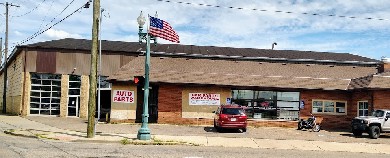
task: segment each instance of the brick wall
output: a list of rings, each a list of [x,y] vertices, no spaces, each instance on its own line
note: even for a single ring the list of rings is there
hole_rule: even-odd
[[[383,90],[379,91],[375,91],[373,92],[374,104],[374,108],[377,109],[390,109],[390,90]]]
[[[301,91],[301,100],[303,100],[305,105],[304,104],[304,109],[301,109],[300,114],[300,118],[306,119],[306,118],[310,116],[310,114],[312,111],[312,101],[315,100],[332,100],[347,101],[347,114],[345,115],[319,114],[315,114],[323,129],[331,129],[350,128],[350,123],[352,118],[356,116],[356,110],[355,111],[350,113],[351,109],[356,109],[356,105],[352,105],[352,93],[343,91],[330,91],[310,90],[303,90],[305,91]]]
[[[368,103],[368,107],[369,113],[372,109],[372,105],[371,92],[367,91],[355,91],[354,93],[353,91],[352,97],[351,108],[348,109],[348,112],[349,116],[358,116],[358,102],[361,101],[367,101]]]

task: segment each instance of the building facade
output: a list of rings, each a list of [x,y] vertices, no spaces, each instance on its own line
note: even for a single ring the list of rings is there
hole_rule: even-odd
[[[152,47],[151,69],[150,73],[149,122],[154,123],[189,124],[202,124],[213,125],[213,111],[221,104],[238,104],[244,106],[252,126],[272,126],[295,127],[298,119],[308,117],[312,113],[319,118],[324,128],[332,128],[347,127],[353,117],[370,114],[373,109],[384,108],[390,108],[390,68],[388,60],[380,61],[350,54],[283,50],[272,50],[180,45],[170,44],[160,44]],[[7,70],[6,113],[21,115],[36,115],[86,118],[88,113],[90,58],[91,41],[78,39],[62,39],[21,46],[18,46],[8,60]],[[133,82],[135,77],[144,75],[144,61],[145,45],[134,42],[102,41],[102,64],[100,88],[101,97],[100,101],[101,117],[107,116],[111,122],[140,122],[143,106],[143,84]],[[0,86],[4,85],[3,70],[0,77]],[[0,95],[5,93],[0,89]]]

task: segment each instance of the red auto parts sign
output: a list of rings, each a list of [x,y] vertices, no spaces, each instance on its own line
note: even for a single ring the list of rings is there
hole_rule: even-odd
[[[118,90],[114,90],[113,95],[113,102],[126,103],[134,103],[134,91]]]
[[[220,105],[220,94],[216,94],[202,93],[189,93],[189,105]]]

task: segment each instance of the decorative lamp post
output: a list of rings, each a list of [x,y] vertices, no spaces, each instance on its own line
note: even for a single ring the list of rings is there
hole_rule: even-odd
[[[143,25],[145,24],[146,20],[141,11],[140,15],[137,19],[137,21],[139,25],[139,31],[138,36],[139,34],[139,39],[140,45],[144,39],[145,41],[146,39],[146,47],[145,68],[145,74],[144,79],[145,77],[144,88],[144,99],[143,106],[142,123],[141,128],[138,130],[137,139],[142,140],[149,140],[151,139],[150,130],[148,127],[148,116],[149,118],[148,107],[149,87],[149,78],[150,58],[150,41],[151,39],[155,41],[155,37],[153,37],[149,34],[147,33],[143,33]]]

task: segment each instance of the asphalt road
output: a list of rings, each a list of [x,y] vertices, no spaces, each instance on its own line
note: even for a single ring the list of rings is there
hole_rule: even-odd
[[[369,158],[373,157],[382,158],[388,157],[388,155],[382,154],[353,153],[345,152],[332,152],[312,151],[290,150],[261,149],[243,148],[204,147],[198,146],[168,146],[140,145],[123,145],[119,143],[98,143],[64,142],[49,140],[32,138],[18,137],[0,133],[0,157],[9,158],[55,158],[62,157],[66,158],[103,157],[107,158],[114,157],[122,157],[153,158],[165,158],[169,157],[174,158],[223,158],[227,157],[244,158],[252,157],[261,158],[277,158],[281,157],[286,158],[301,158],[324,157],[365,158],[365,157]]]

